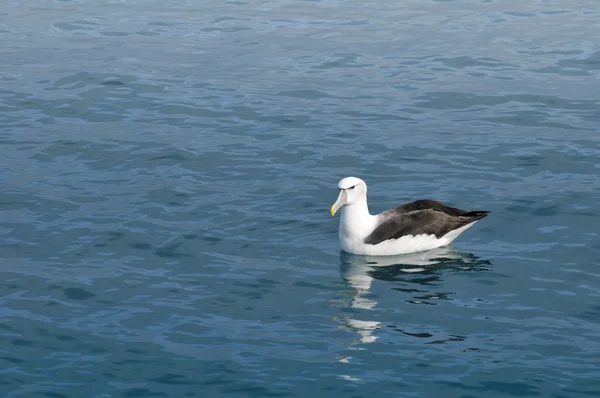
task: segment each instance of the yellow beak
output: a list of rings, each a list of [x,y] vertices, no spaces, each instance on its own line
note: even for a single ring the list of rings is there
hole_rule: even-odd
[[[338,209],[342,207],[342,206],[346,204],[347,196],[346,190],[341,189],[338,197],[335,203],[332,205],[331,210],[331,215],[334,216]]]

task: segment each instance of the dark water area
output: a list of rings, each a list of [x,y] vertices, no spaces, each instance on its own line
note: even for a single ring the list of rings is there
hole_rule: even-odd
[[[314,1],[272,2],[38,1],[9,3],[0,10],[0,387],[1,397],[539,397],[568,398],[600,396],[600,242],[598,234],[600,191],[600,17],[596,2],[539,1],[535,2],[444,1],[364,2]],[[329,216],[339,180],[352,174],[368,182],[370,210],[377,212],[417,198],[434,198],[462,208],[491,210],[491,215],[460,236],[450,247],[390,258],[356,256],[340,253],[337,237],[338,218]]]

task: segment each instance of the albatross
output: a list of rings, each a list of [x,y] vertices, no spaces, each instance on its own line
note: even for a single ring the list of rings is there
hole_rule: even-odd
[[[349,253],[363,255],[396,255],[429,250],[449,244],[463,232],[488,215],[489,211],[467,211],[446,205],[440,201],[427,199],[413,201],[385,211],[376,215],[370,215],[367,203],[367,184],[358,177],[347,177],[338,182],[339,196],[331,208],[332,217],[342,207],[339,228],[339,241],[342,250]]]

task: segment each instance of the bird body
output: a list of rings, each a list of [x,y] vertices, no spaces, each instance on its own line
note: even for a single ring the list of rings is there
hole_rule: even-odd
[[[341,215],[339,227],[339,240],[342,250],[349,253],[365,255],[394,255],[428,250],[447,245],[476,222],[486,216],[490,212],[484,211],[467,211],[452,207],[435,200],[419,200],[408,203],[375,215],[370,215],[367,203],[367,187],[364,181],[355,177],[348,177],[341,180],[338,185],[340,195],[330,210],[333,216],[341,207]]]

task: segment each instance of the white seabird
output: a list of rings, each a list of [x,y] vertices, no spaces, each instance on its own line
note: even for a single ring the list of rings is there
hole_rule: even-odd
[[[367,187],[364,181],[355,177],[348,177],[341,180],[338,185],[339,191],[339,196],[331,208],[332,217],[342,207],[339,228],[339,241],[342,250],[349,253],[364,255],[395,255],[428,250],[447,245],[477,221],[487,216],[488,211],[467,211],[448,206],[436,200],[416,200],[388,210],[376,215],[370,215],[367,203]]]

